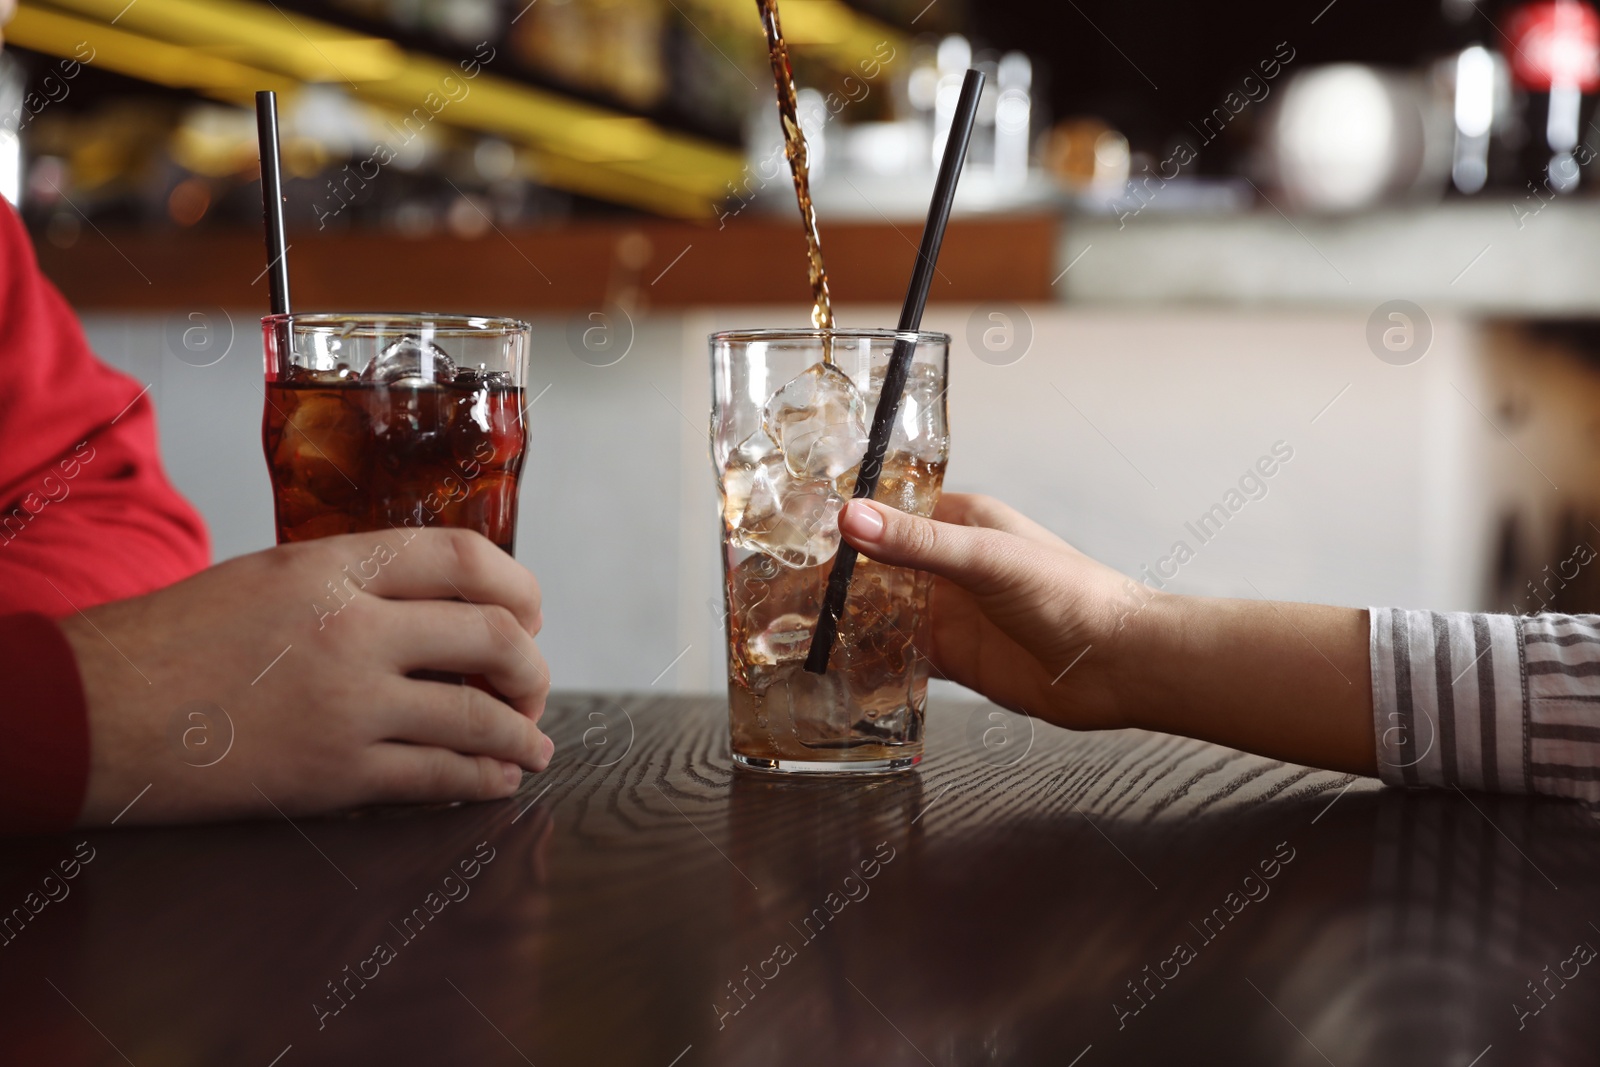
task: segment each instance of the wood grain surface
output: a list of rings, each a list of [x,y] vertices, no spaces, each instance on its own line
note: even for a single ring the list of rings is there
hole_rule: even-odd
[[[0,842],[0,909],[24,908],[42,886],[57,897],[6,929],[0,949],[0,1064],[421,1064],[517,1065],[916,1064],[1498,1064],[1591,1062],[1600,1039],[1600,967],[1581,962],[1580,944],[1600,946],[1600,828],[1582,808],[1564,802],[1403,791],[1157,734],[1071,734],[980,705],[932,708],[927,760],[917,773],[870,780],[782,780],[732,770],[721,699],[564,694],[547,715],[558,758],[509,801],[452,808],[375,810],[336,818],[36,837]],[[75,856],[93,855],[70,881],[46,877]]]

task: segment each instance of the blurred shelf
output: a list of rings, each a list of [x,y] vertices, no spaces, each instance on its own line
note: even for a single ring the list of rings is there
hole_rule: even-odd
[[[1578,199],[1545,204],[1532,197],[1389,210],[1348,217],[1287,217],[1266,206],[1248,214],[1183,216],[1150,212],[1126,218],[1072,217],[1063,227],[1055,271],[1071,266],[1056,288],[1058,298],[1077,304],[1140,305],[1199,305],[1367,308],[1395,299],[1411,300],[1426,309],[1449,309],[1491,315],[1546,317],[1600,315],[1600,201]]]
[[[285,111],[306,85],[324,83],[346,88],[354,98],[391,111],[403,142],[432,122],[502,137],[531,151],[544,185],[671,217],[706,218],[740,173],[741,159],[737,149],[661,127],[643,118],[535,87],[484,69],[498,54],[490,47],[458,62],[404,50],[389,40],[352,31],[303,15],[293,18],[275,5],[236,0],[27,0],[5,33],[9,42],[63,59],[88,54],[104,70],[246,106],[259,88],[286,93]]]
[[[943,302],[1055,302],[1136,309],[1157,305],[1368,310],[1391,299],[1411,300],[1425,309],[1511,317],[1600,317],[1600,203],[1570,200],[1518,220],[1505,201],[1379,212],[1343,218],[1285,217],[1265,208],[1245,215],[1143,215],[1125,220],[1046,211],[1002,216],[969,215],[951,220],[931,298]],[[440,235],[412,239],[379,232],[292,233],[290,258],[297,307],[307,308],[555,311],[591,309],[631,288],[642,308],[807,303],[803,241],[792,211],[767,215],[748,212],[719,229],[714,224],[672,221],[598,222],[488,233],[475,239]],[[167,312],[188,307],[264,308],[261,237],[256,230],[162,231],[85,228],[70,249],[36,238],[40,263],[77,309]],[[914,258],[919,222],[825,218],[822,236],[836,303],[899,304]],[[629,270],[626,246],[647,247],[641,267]]]
[[[632,289],[640,307],[810,303],[799,219],[748,218],[725,227],[668,221],[627,224],[577,224],[556,228],[489,233],[472,239],[441,235],[412,239],[381,233],[290,233],[291,281],[297,310],[408,310],[526,312],[594,309]],[[39,264],[78,310],[115,310],[158,313],[216,307],[266,309],[264,256],[260,231],[169,232],[85,230],[72,248],[59,248],[36,236]],[[953,220],[947,231],[931,296],[935,302],[1049,301],[1060,219],[1048,215]],[[915,258],[920,226],[840,222],[822,232],[834,302],[900,304]],[[639,248],[647,252],[640,267],[624,265]]]

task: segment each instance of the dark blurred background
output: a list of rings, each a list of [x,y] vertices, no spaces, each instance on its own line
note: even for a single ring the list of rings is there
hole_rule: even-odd
[[[323,185],[420,102],[438,79],[477,59],[502,96],[492,106],[445,107],[424,133],[422,150],[393,168],[403,176],[359,190],[339,216],[313,215],[311,197],[291,197],[294,221],[420,229],[477,226],[463,198],[498,222],[627,214],[710,217],[740,183],[735,152],[759,153],[770,81],[752,0],[295,0],[271,4],[231,0],[196,7],[179,3],[37,0],[21,4],[0,96],[12,130],[26,129],[27,165],[12,179],[32,222],[46,228],[70,196],[91,219],[184,226],[251,223],[252,198],[237,187],[253,180],[250,128],[236,108],[259,83],[284,90],[291,179]],[[799,86],[815,91],[816,134],[847,169],[891,173],[922,122],[937,140],[939,56],[978,63],[992,74],[986,119],[992,125],[1000,94],[999,61],[1013,55],[1009,85],[1027,96],[999,120],[1021,123],[1025,157],[1056,185],[1001,195],[991,208],[1073,197],[1101,211],[1122,169],[1115,156],[1095,174],[1094,140],[1107,131],[1128,150],[1134,179],[1186,141],[1202,149],[1183,177],[1263,178],[1309,206],[1364,206],[1390,195],[1522,190],[1556,154],[1543,142],[1550,87],[1516,73],[1540,62],[1538,47],[1584,52],[1595,15],[1587,2],[1313,0],[1310,4],[963,3],[959,0],[793,0],[784,6]],[[1328,202],[1294,184],[1295,129],[1314,137],[1332,109],[1355,121],[1372,115],[1374,84],[1394,130],[1353,139],[1380,187]],[[576,150],[561,133],[575,122],[642,119],[619,138],[666,138],[649,157],[685,150],[671,174],[573,175],[573,165],[628,172],[601,152]],[[1447,181],[1461,71],[1477,71],[1467,104],[1492,112],[1479,179]],[[1304,85],[1308,70],[1345,64],[1346,84]],[[1579,127],[1587,135],[1594,87],[1579,76]],[[1298,82],[1308,114],[1283,115],[1285,90]],[[1246,194],[1227,186],[1198,201],[1233,206]],[[866,79],[862,66],[885,54],[895,57]],[[1460,56],[1474,46],[1483,62],[1461,67]],[[1546,8],[1556,41],[1537,28]],[[75,223],[56,221],[55,239],[64,239]]]
[[[1074,3],[980,3],[969,6],[973,39],[1002,48],[1022,48],[1035,55],[1044,74],[1047,104],[1054,115],[1098,114],[1126,132],[1136,149],[1156,151],[1232,89],[1283,41],[1295,49],[1298,64],[1354,62],[1404,69],[1416,68],[1476,36],[1494,36],[1491,21],[1502,4],[1484,2],[1462,27],[1446,6],[1427,0],[1348,0],[1278,3],[1250,0],[1228,3],[1188,3],[1161,0],[1133,5],[1095,0]],[[1206,173],[1225,173],[1234,168],[1241,145],[1235,141],[1200,164]]]

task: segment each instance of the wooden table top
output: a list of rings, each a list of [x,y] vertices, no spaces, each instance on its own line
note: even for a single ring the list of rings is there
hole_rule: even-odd
[[[1600,1044],[1600,891],[1600,822],[1570,802],[1400,791],[1157,734],[1071,734],[980,706],[936,705],[930,713],[929,758],[918,773],[877,780],[775,780],[731,769],[722,699],[571,695],[555,698],[546,721],[559,746],[555,764],[505,803],[193,828],[112,830],[0,842],[0,908],[38,908],[0,935],[0,1062],[22,1064],[250,1065],[357,1064],[879,1065],[1193,1063],[1498,1065],[1590,1061]]]

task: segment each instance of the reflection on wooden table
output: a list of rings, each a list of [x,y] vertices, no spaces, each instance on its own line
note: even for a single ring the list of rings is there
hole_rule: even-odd
[[[546,717],[559,748],[555,765],[510,801],[442,810],[380,810],[340,819],[65,835],[6,841],[0,866],[0,1059],[7,1063],[272,1064],[367,1062],[506,1064],[898,1064],[1203,1062],[1320,1064],[1576,1062],[1600,1044],[1600,982],[1576,946],[1600,944],[1591,905],[1600,886],[1600,829],[1581,807],[1561,802],[1381,790],[1376,784],[1153,734],[1070,734],[982,706],[937,705],[930,713],[929,758],[919,773],[870,781],[783,781],[732,771],[721,699],[564,695]],[[60,862],[93,854],[65,881]]]

